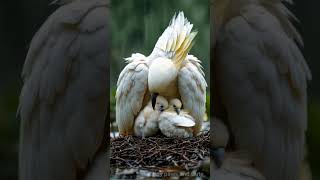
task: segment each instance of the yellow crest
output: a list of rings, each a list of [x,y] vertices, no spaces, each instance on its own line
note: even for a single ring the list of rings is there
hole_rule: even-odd
[[[182,63],[188,54],[193,45],[193,41],[197,33],[196,31],[192,31],[193,26],[185,17],[183,12],[179,12],[179,14],[174,16],[171,21],[169,25],[165,30],[158,40],[155,46],[155,49],[164,52],[164,56],[165,56],[171,59],[178,68],[180,68],[182,64]]]

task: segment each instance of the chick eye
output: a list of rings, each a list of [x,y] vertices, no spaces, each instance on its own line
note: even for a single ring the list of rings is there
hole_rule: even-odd
[[[176,108],[176,105],[173,105],[174,108]]]
[[[165,106],[161,105],[160,108],[163,108]]]

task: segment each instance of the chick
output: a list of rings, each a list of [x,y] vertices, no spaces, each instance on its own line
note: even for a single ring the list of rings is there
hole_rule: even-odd
[[[151,101],[147,104],[144,109],[140,112],[135,120],[134,127],[134,134],[135,136],[144,137],[142,138],[147,137],[155,135],[158,131],[159,130],[158,123],[159,117],[161,112],[168,108],[168,102],[165,98],[161,96],[157,96],[156,101],[155,109],[153,109]]]
[[[162,133],[163,134],[168,137],[179,137],[186,138],[191,137],[193,136],[193,132],[192,127],[196,126],[195,125],[195,122],[193,118],[186,112],[182,110],[181,111],[182,104],[180,100],[175,98],[175,99],[170,100],[168,109],[161,113],[159,119],[159,128]]]

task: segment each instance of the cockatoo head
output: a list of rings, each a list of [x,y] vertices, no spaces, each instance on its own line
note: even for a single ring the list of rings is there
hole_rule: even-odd
[[[171,99],[169,103],[169,109],[172,110],[174,110],[179,116],[182,107],[182,103],[179,99],[175,98],[173,99]]]
[[[167,99],[162,96],[157,96],[155,105],[154,110],[161,112],[162,112],[168,108],[168,103]]]

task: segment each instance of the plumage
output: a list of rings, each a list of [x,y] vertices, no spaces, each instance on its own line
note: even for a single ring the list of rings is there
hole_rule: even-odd
[[[143,137],[147,137],[155,135],[159,130],[158,124],[159,120],[160,113],[161,113],[166,109],[168,108],[168,102],[164,97],[160,96],[158,96],[156,101],[156,105],[154,110],[152,107],[151,101],[149,102],[147,106],[145,106],[143,110],[141,110],[139,114],[135,120],[134,127],[134,135],[136,136]]]
[[[180,63],[184,60],[192,46],[193,39],[194,39],[197,33],[198,32],[192,32],[193,25],[184,17],[184,13],[183,12],[179,12],[177,16],[175,15],[172,19],[169,25],[165,30],[158,40],[152,53],[154,55],[159,57],[164,56],[178,63]]]
[[[185,127],[187,128],[195,126],[195,123],[192,117],[190,116],[184,116],[182,112],[181,116],[177,116],[174,118],[173,118],[169,120],[173,123],[172,124],[178,127]]]
[[[283,4],[281,0],[244,0],[240,1],[232,0],[224,1],[218,0],[213,5],[215,35],[214,40],[213,80],[214,96],[214,114],[228,124],[234,140],[232,147],[234,151],[245,151],[249,153],[255,167],[269,180],[293,180],[298,179],[304,152],[305,134],[307,126],[306,102],[307,94],[307,80],[311,80],[311,73],[300,50],[295,42],[302,44],[301,38],[289,20],[292,15]]]
[[[71,180],[85,177],[91,167],[96,163],[101,164],[98,158],[103,153],[105,129],[105,118],[108,107],[107,79],[108,73],[108,32],[107,21],[108,13],[107,2],[102,0],[88,1],[79,0],[62,6],[48,18],[33,38],[27,55],[22,74],[24,84],[21,92],[18,112],[21,118],[20,135],[19,174],[20,180],[29,180],[44,179],[48,180],[65,179]],[[106,177],[106,173],[101,172],[102,177]]]
[[[120,74],[117,85],[116,98],[116,119],[118,126],[120,134],[128,135],[133,134],[133,130],[134,120],[140,111],[143,107],[144,97],[148,90],[147,84],[148,70],[147,59],[143,56],[133,56],[127,59],[130,63],[124,69]]]
[[[231,153],[227,154],[221,167],[217,168],[213,163],[212,166],[212,170],[211,172],[213,179],[222,180],[266,180],[266,178],[255,168],[251,166],[252,162],[249,159],[245,153],[238,152],[236,153]]]
[[[186,138],[193,137],[193,132],[192,127],[193,127],[195,123],[190,115],[184,114],[177,115],[175,112],[170,111],[166,111],[162,113],[161,114],[159,118],[159,128],[162,134],[163,134],[168,137],[177,137]],[[185,122],[182,121],[187,121]]]
[[[205,114],[206,84],[203,73],[200,60],[193,56],[188,54],[193,44],[193,40],[197,33],[192,31],[193,25],[185,18],[182,11],[176,16],[174,16],[170,23],[158,40],[151,54],[147,57],[141,54],[134,54],[129,58],[127,58],[128,65],[124,68],[120,74],[117,85],[117,94],[116,117],[120,133],[124,135],[132,134],[134,120],[137,116],[140,110],[146,105],[151,95],[157,94],[163,96],[168,99],[175,98],[182,99],[183,104],[186,104],[185,108],[195,120],[196,125],[193,132],[196,134],[200,132],[201,128],[201,124]]]
[[[214,148],[223,147],[221,148],[226,148],[229,141],[229,133],[227,128],[223,122],[219,119],[215,118],[214,117],[212,121],[211,121],[213,129],[211,133],[210,139],[211,143],[214,147]]]
[[[206,109],[205,110],[206,96],[206,90],[207,84],[204,78],[204,74],[201,68],[202,68],[198,59],[194,56],[188,54],[187,59],[185,64],[181,69],[178,76],[178,86],[180,95],[185,111],[189,112],[194,119],[196,124],[194,127],[194,135],[196,135],[201,131],[202,123]]]
[[[180,137],[184,138],[193,137],[193,127],[195,126],[195,122],[194,118],[190,116],[187,112],[182,109],[181,110],[182,105],[181,101],[178,99],[173,99],[171,100],[170,100],[168,109],[161,113],[159,117],[159,128],[162,134],[163,134],[168,137]]]

